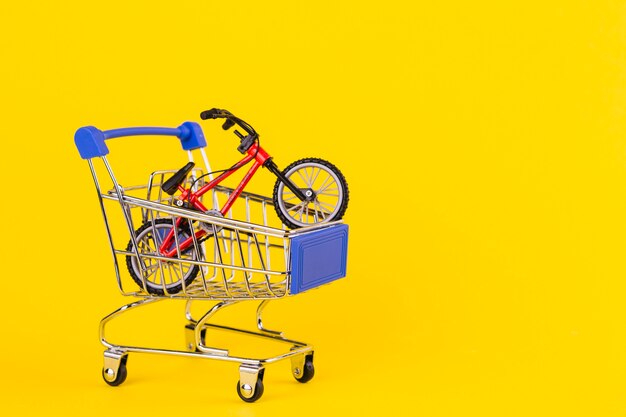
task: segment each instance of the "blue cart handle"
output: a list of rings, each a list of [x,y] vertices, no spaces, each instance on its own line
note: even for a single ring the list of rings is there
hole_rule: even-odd
[[[180,139],[183,150],[191,150],[206,147],[206,141],[201,128],[197,123],[191,122],[186,122],[177,128],[153,127],[135,127],[115,129],[102,131],[93,126],[87,126],[79,128],[75,133],[74,140],[81,157],[84,159],[107,155],[109,152],[104,140],[128,136],[158,135],[167,136],[174,136]]]

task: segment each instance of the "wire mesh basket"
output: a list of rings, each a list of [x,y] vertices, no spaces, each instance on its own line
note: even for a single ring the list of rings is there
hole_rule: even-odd
[[[261,195],[243,192],[226,217],[201,212],[177,207],[172,197],[162,192],[161,185],[168,174],[172,174],[174,170],[162,170],[152,173],[146,185],[114,188],[102,194],[104,213],[109,203],[121,206],[127,230],[121,230],[122,239],[115,238],[113,228],[109,227],[118,274],[118,285],[122,294],[143,297],[156,297],[214,299],[255,299],[278,298],[291,294],[291,249],[294,238],[322,232],[347,233],[344,225],[331,223],[293,231],[272,227],[268,218],[268,207],[273,206],[272,199]],[[170,229],[174,229],[176,257],[163,257],[157,250],[158,243]],[[217,185],[204,199],[211,199],[213,206],[218,207],[221,201],[230,197],[233,189]],[[193,183],[203,172],[197,168],[187,181],[189,186],[202,186],[202,180]],[[194,244],[182,251],[180,242],[190,236]],[[345,263],[338,259],[336,274],[345,274]],[[208,233],[201,239],[195,239],[195,231],[203,229]],[[119,273],[119,269],[128,269],[133,280]],[[184,219],[185,226],[177,228],[175,219]],[[235,215],[246,220],[235,220]],[[324,262],[329,263],[329,257],[325,257]]]

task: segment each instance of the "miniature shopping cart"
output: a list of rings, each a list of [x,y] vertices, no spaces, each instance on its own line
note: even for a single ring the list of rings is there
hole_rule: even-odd
[[[309,344],[288,339],[280,332],[268,329],[263,325],[262,314],[269,301],[299,293],[344,277],[346,270],[348,227],[340,222],[329,222],[294,230],[286,230],[267,209],[273,205],[271,198],[243,191],[226,216],[216,216],[176,205],[173,196],[163,192],[162,186],[176,170],[154,171],[143,185],[127,187],[120,185],[106,156],[109,152],[105,140],[126,136],[149,135],[173,136],[179,140],[189,161],[202,160],[205,169],[193,168],[184,183],[189,187],[201,187],[211,171],[205,149],[206,143],[199,125],[187,122],[177,128],[128,128],[104,131],[91,127],[83,127],[75,134],[75,142],[82,158],[87,160],[96,189],[114,262],[115,273],[119,289],[123,295],[140,298],[103,318],[100,324],[100,341],[105,346],[103,376],[106,383],[113,386],[121,385],[127,377],[127,357],[130,352],[164,354],[220,360],[239,363],[238,395],[246,402],[255,402],[263,393],[264,366],[285,359],[291,359],[293,377],[300,382],[308,382],[314,376],[313,349]],[[106,325],[113,319],[128,311],[166,299],[185,299],[186,333],[186,350],[182,350],[113,344],[105,336]],[[260,337],[285,344],[290,347],[280,355],[262,358],[251,358],[231,355],[228,349],[208,346],[206,342],[207,328]],[[244,300],[255,300],[259,302],[256,312],[257,330],[247,330],[208,322],[218,311]],[[234,193],[232,188],[218,186],[204,196],[206,207],[218,207]],[[175,238],[175,257],[165,257],[153,248],[164,234],[171,232]],[[218,303],[196,319],[192,314],[192,303],[197,300],[210,300]],[[194,244],[185,249],[181,247],[180,240],[191,237]],[[203,238],[196,238],[195,230],[204,229]],[[111,180],[111,186],[102,184],[102,178]]]

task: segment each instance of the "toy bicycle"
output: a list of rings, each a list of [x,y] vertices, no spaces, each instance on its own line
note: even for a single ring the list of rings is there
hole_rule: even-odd
[[[237,150],[245,156],[230,168],[222,171],[220,175],[199,188],[195,187],[199,177],[187,188],[182,187],[195,164],[190,161],[161,185],[163,191],[172,196],[180,192],[172,201],[179,207],[198,211],[210,216],[223,217],[227,214],[248,183],[260,167],[265,167],[277,177],[273,192],[273,203],[276,212],[283,224],[292,229],[300,228],[341,219],[347,208],[349,197],[348,187],[345,178],[338,168],[329,162],[318,158],[304,158],[292,163],[282,171],[277,167],[269,153],[260,146],[259,135],[252,126],[228,111],[214,108],[201,113],[201,119],[225,119],[222,128],[227,131],[236,125],[244,131],[234,130],[234,134],[241,140]],[[197,263],[202,255],[200,251],[195,250],[193,246],[219,233],[217,227],[208,223],[189,221],[183,217],[148,220],[135,231],[135,239],[139,253],[171,258],[186,259],[192,261],[173,269],[176,273],[170,274],[169,282],[162,282],[166,278],[160,272],[161,262],[148,258],[139,265],[139,257],[127,255],[126,262],[130,275],[138,285],[154,295],[175,294],[195,280],[200,268]],[[209,209],[199,200],[203,195],[213,189],[232,174],[251,162],[252,165],[239,184],[233,191],[221,209]],[[127,245],[127,252],[136,252],[132,238]]]

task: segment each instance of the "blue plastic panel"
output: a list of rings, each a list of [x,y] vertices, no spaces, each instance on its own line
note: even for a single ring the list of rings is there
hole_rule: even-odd
[[[184,150],[191,150],[199,148],[206,147],[206,141],[201,128],[197,123],[191,122],[186,122],[177,128],[149,127],[136,127],[115,129],[102,131],[92,126],[80,127],[75,134],[75,143],[80,155],[84,159],[90,159],[95,157],[108,155],[109,151],[104,140],[122,137],[144,135],[161,135],[178,137]]]
[[[347,259],[348,227],[345,223],[294,237],[291,241],[291,285],[290,294],[296,294],[345,277],[346,273]]]

